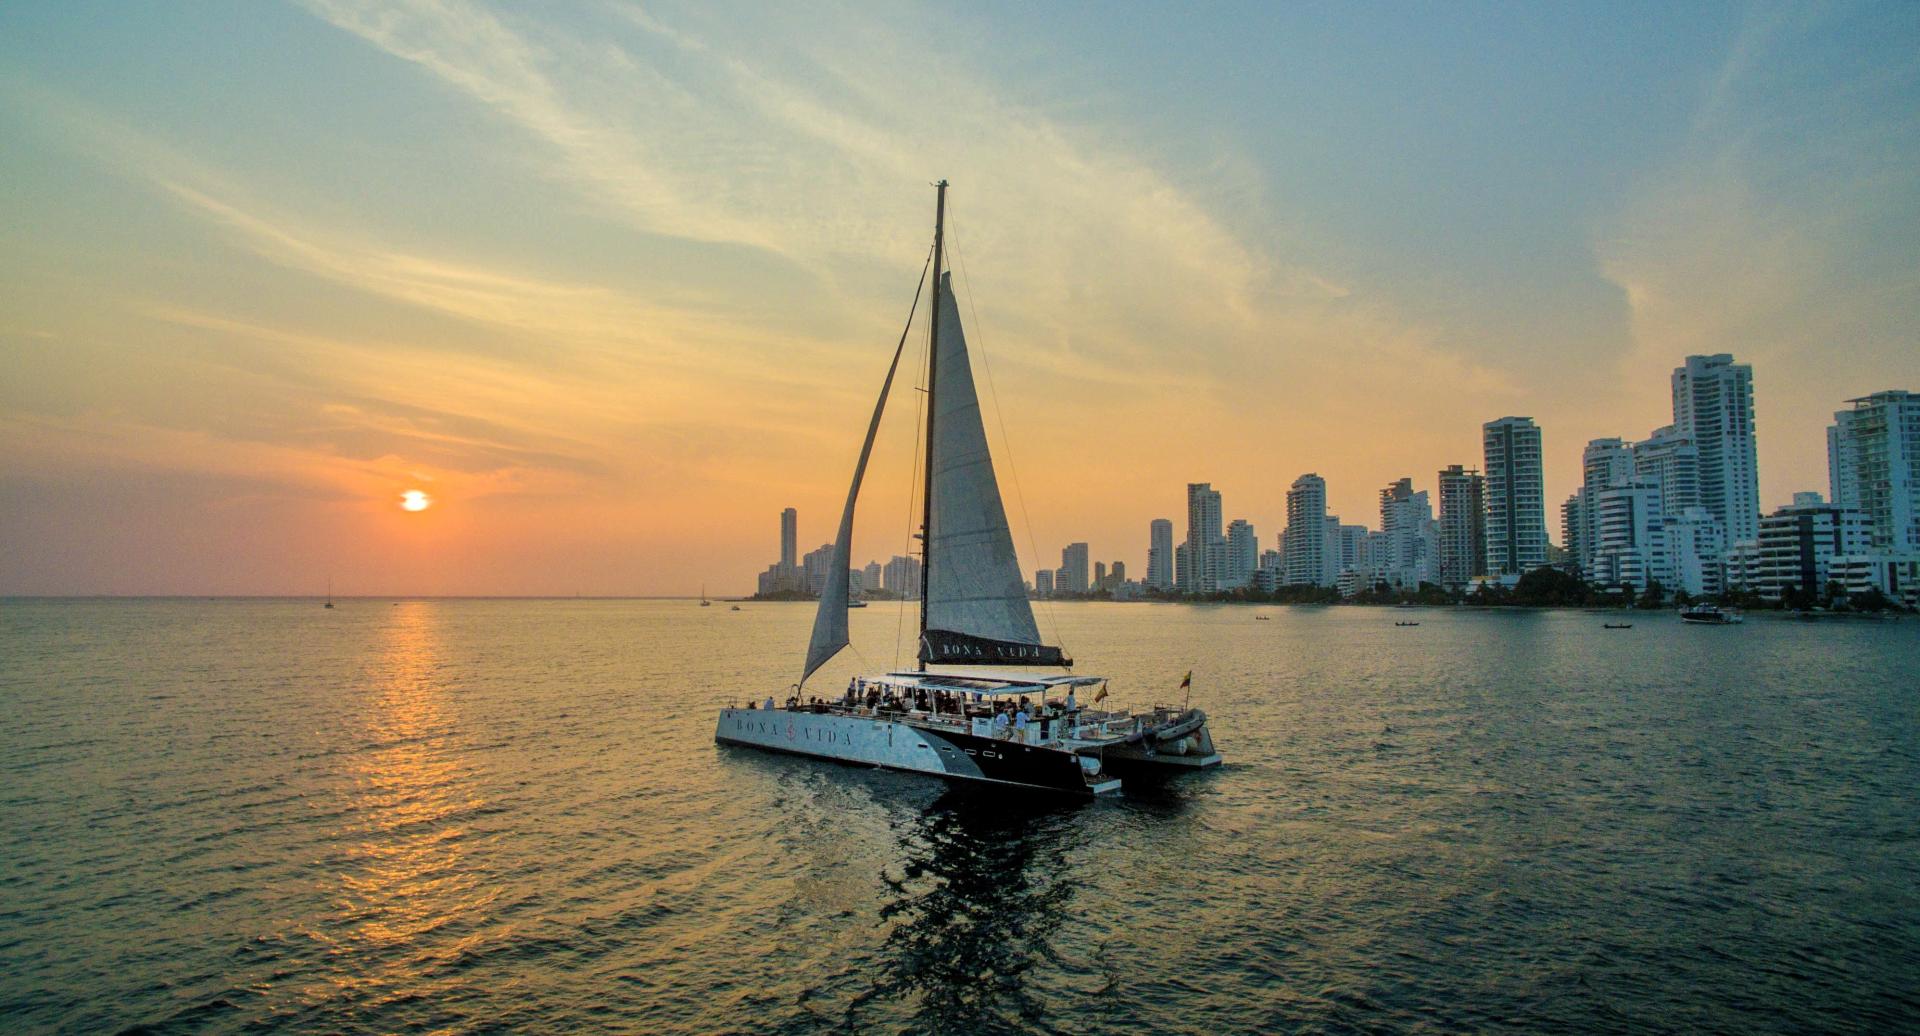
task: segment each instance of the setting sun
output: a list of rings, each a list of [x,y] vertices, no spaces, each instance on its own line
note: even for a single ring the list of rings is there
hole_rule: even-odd
[[[422,511],[430,507],[433,501],[431,497],[423,491],[417,490],[408,490],[401,494],[402,508],[411,512]]]

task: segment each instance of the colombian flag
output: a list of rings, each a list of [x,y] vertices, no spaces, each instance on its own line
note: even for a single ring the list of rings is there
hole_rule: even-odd
[[[1190,689],[1191,684],[1192,672],[1193,671],[1189,670],[1179,686],[1179,689]]]

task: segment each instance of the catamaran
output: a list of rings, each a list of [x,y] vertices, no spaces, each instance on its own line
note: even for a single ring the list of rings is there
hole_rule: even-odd
[[[1028,600],[991,457],[956,301],[944,265],[946,180],[938,182],[931,265],[934,293],[928,338],[922,543],[917,668],[852,679],[844,691],[825,698],[803,696],[806,680],[849,643],[849,566],[855,511],[863,478],[912,323],[911,314],[886,375],[855,467],[801,675],[785,700],[724,707],[717,718],[716,742],[929,774],[953,780],[1090,797],[1119,793],[1123,778],[1160,776],[1220,765],[1204,711],[1185,703],[1127,709],[1105,706],[1107,679],[1071,673],[1072,661],[1060,647],[1043,643]],[[1032,675],[1030,670],[1052,668],[1065,673]]]

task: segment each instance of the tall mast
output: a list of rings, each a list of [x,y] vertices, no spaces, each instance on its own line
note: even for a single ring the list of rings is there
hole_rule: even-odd
[[[935,289],[930,326],[927,383],[927,414],[925,470],[923,483],[922,566],[920,597],[918,664],[920,671],[926,671],[926,651],[927,609],[931,576],[931,530],[934,466],[934,438],[936,406],[935,383],[938,364],[939,323],[941,310],[944,218],[944,203],[948,180],[937,181],[936,223],[933,256],[933,282]]]

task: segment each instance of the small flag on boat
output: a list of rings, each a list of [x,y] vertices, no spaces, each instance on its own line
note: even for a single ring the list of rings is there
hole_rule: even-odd
[[[1181,689],[1190,689],[1192,676],[1192,672],[1190,669],[1178,687]]]
[[[1104,681],[1101,688],[1097,693],[1093,700],[1097,703],[1103,700],[1108,695],[1108,686]]]

